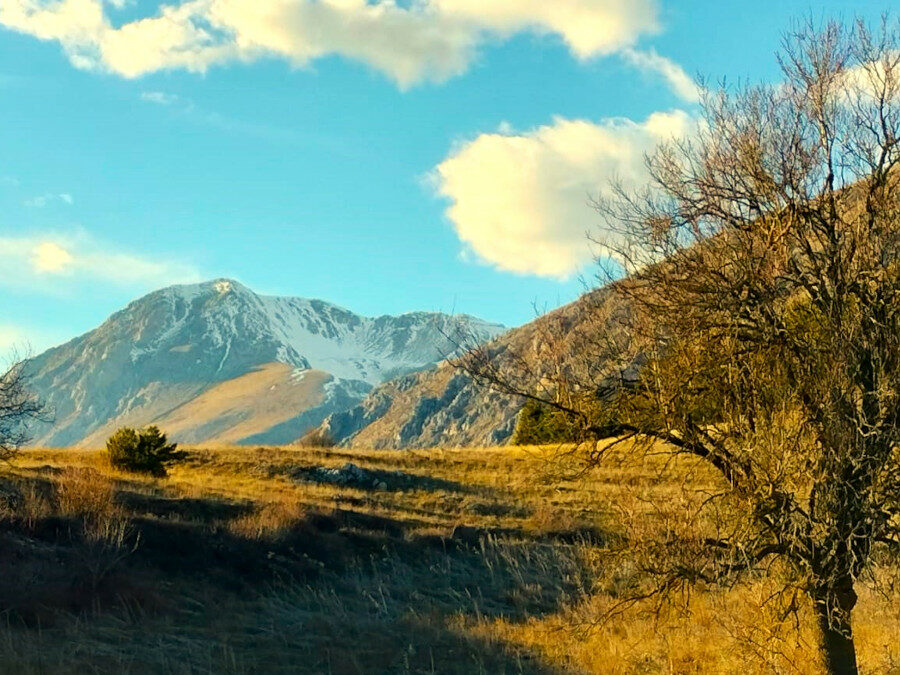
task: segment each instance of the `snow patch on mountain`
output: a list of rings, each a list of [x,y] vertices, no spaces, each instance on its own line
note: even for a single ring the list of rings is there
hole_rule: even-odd
[[[365,317],[324,301],[287,297],[263,296],[228,278],[204,283],[169,287],[136,300],[91,332],[37,357],[28,364],[35,387],[55,411],[56,421],[42,432],[38,442],[71,446],[119,418],[133,424],[153,423],[155,416],[166,415],[217,384],[238,378],[267,363],[282,363],[294,368],[290,377],[301,383],[307,371],[322,371],[332,376],[324,390],[326,404],[338,409],[363,398],[376,385],[397,376],[429,367],[456,352],[454,336],[459,332],[483,342],[503,333],[504,327],[471,318],[421,312],[393,316]]]

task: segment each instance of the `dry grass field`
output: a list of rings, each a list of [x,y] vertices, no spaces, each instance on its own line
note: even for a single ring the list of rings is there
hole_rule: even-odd
[[[738,589],[701,588],[673,608],[644,603],[610,616],[634,574],[625,561],[607,557],[608,542],[623,535],[623,518],[651,518],[655,503],[679,504],[683,481],[700,488],[707,478],[689,466],[672,468],[683,480],[661,479],[657,465],[617,463],[579,475],[577,460],[539,448],[375,452],[274,448],[191,448],[188,460],[160,479],[115,472],[98,451],[30,450],[3,469],[0,491],[0,605],[5,611],[0,643],[0,673],[588,673],[819,673],[811,625],[801,606],[798,619],[779,623],[766,579]],[[900,673],[900,591],[882,585],[880,592],[864,591],[855,615],[862,668],[867,673]]]

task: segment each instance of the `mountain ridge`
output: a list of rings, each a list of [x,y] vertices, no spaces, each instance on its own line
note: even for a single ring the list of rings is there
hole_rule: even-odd
[[[176,412],[199,397],[206,396],[205,410],[233,419],[232,428],[201,416],[192,424],[183,420],[174,437],[185,442],[223,441],[234,442],[291,442],[304,431],[290,421],[316,426],[325,416],[361,399],[371,388],[400,375],[430,367],[455,350],[452,333],[463,328],[487,340],[505,331],[504,327],[471,317],[428,312],[409,312],[396,316],[365,317],[323,300],[257,294],[232,279],[216,279],[204,283],[165,287],[131,302],[94,329],[28,361],[27,370],[36,391],[56,413],[54,422],[37,430],[35,444],[59,446],[95,444],[103,439],[99,436],[120,423],[165,425]],[[264,374],[250,379],[256,387],[265,384],[284,395],[283,408],[276,414],[263,391],[258,404],[221,385],[263,370]],[[259,425],[259,406],[266,406],[280,433]],[[218,388],[232,399],[233,407],[224,409],[210,398]],[[316,389],[300,393],[297,387],[313,387],[312,380],[304,383],[296,375],[309,372],[322,373],[313,378]],[[228,429],[242,426],[254,433],[238,438]],[[311,408],[293,409],[302,401],[308,401]]]
[[[433,367],[389,381],[376,387],[356,406],[330,414],[317,430],[344,447],[387,449],[488,446],[507,444],[512,439],[519,413],[525,404],[525,399],[476,382],[452,363],[444,361]],[[621,312],[627,312],[627,304],[612,286],[593,291],[524,325],[510,330],[488,342],[483,347],[498,375],[517,391],[533,391],[542,387],[544,379],[564,372],[575,373],[604,365],[625,368],[630,364],[617,362],[626,350],[613,347],[604,354],[597,354],[597,336],[605,336],[611,345],[629,339],[621,324]],[[597,361],[583,357],[591,353]]]

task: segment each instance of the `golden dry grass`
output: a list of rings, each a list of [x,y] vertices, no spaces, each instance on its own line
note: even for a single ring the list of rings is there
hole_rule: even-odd
[[[776,620],[770,581],[761,579],[744,588],[699,590],[681,607],[654,612],[640,605],[605,621],[628,575],[627,566],[613,568],[604,554],[607,539],[623,531],[623,518],[642,519],[662,500],[676,509],[688,486],[697,487],[713,479],[691,464],[672,467],[666,479],[650,459],[640,464],[612,461],[603,468],[580,476],[578,461],[536,448],[371,452],[318,449],[225,447],[195,450],[163,480],[112,471],[99,451],[35,450],[22,453],[6,472],[21,498],[5,510],[3,534],[20,553],[40,545],[72,561],[87,598],[61,605],[22,606],[40,618],[41,629],[12,611],[0,641],[0,672],[327,673],[796,673],[813,675],[819,671],[810,619],[801,611],[798,624]],[[855,617],[863,671],[874,674],[900,673],[900,593],[865,591]],[[323,481],[319,469],[340,468],[349,461],[367,470],[376,480],[360,486]],[[46,560],[32,575],[54,574]],[[81,521],[84,537],[65,535]]]
[[[165,391],[149,391],[146,403],[134,409],[128,414],[104,425],[92,432],[80,445],[87,447],[102,445],[115,430],[123,426],[142,426],[142,420],[152,419],[171,434],[187,438],[201,430],[202,437],[211,439],[211,443],[236,443],[255,435],[263,433],[296,416],[297,410],[311,409],[324,399],[324,386],[332,377],[323,371],[310,370],[300,373],[290,366],[275,362],[262,365],[248,373],[207,388],[201,383],[188,384]]]

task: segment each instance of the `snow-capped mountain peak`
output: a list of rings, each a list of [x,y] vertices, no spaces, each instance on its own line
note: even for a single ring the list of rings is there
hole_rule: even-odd
[[[113,420],[137,416],[142,424],[152,422],[141,410],[159,416],[218,384],[248,375],[266,364],[283,364],[290,371],[317,371],[329,376],[329,393],[343,387],[344,396],[361,396],[371,387],[399,375],[429,367],[454,352],[454,341],[447,338],[460,330],[483,341],[502,333],[503,327],[470,318],[418,312],[398,316],[366,317],[321,300],[259,295],[231,278],[165,288],[132,302],[93,331],[37,357],[30,364],[36,386],[56,411],[57,421],[41,440],[56,444],[75,444]]]

